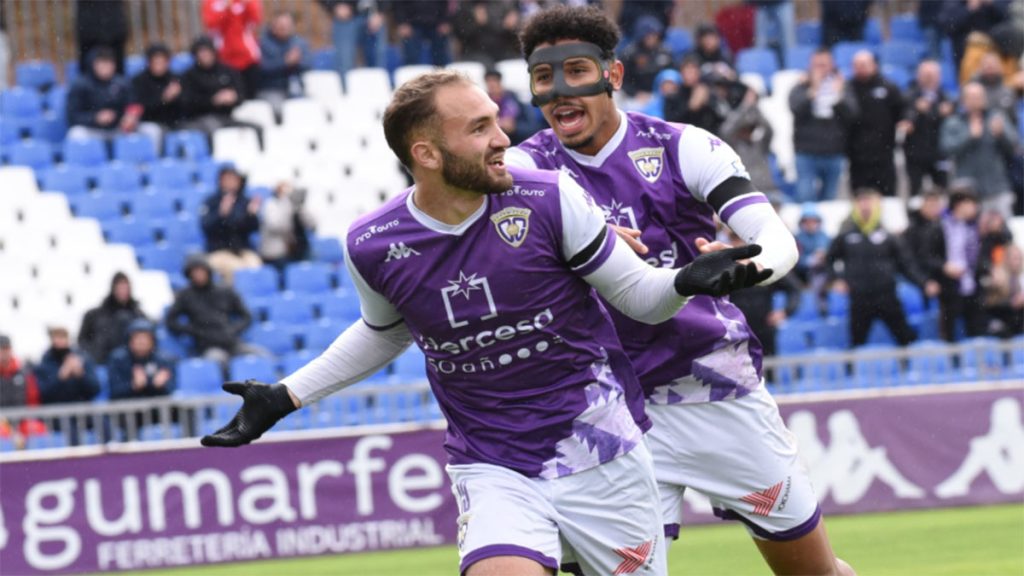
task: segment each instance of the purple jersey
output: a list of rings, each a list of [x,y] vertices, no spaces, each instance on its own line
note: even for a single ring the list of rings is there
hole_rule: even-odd
[[[739,157],[722,140],[694,126],[674,124],[640,114],[624,112],[618,132],[597,156],[586,156],[564,149],[551,129],[543,130],[506,154],[509,164],[559,170],[573,178],[595,198],[609,223],[642,230],[642,241],[651,249],[645,259],[654,266],[681,267],[697,257],[696,238],[715,239],[714,212],[705,200],[719,183],[732,176],[748,177]],[[761,384],[762,349],[740,310],[726,298],[694,297],[672,320],[656,326],[639,323],[611,308],[610,312],[649,402],[661,404],[706,402],[742,397]]]
[[[480,210],[457,227],[436,221],[416,208],[411,189],[351,225],[347,241],[349,264],[362,299],[363,319],[373,328],[404,321],[427,359],[429,380],[448,423],[446,446],[452,464],[487,463],[506,467],[530,477],[555,478],[583,471],[629,452],[649,426],[638,383],[605,308],[583,278],[606,260],[616,239],[609,230],[600,249],[584,263],[571,258],[601,235],[606,226],[596,205],[574,182],[556,172],[512,169],[515,186],[504,193],[486,196]]]

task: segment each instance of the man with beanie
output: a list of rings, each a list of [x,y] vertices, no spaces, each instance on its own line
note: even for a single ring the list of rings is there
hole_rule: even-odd
[[[182,119],[182,90],[179,78],[170,69],[171,50],[164,44],[159,42],[150,45],[146,51],[147,67],[132,79],[133,98],[142,108],[142,121],[155,123],[166,129],[174,128]]]
[[[218,175],[218,190],[207,198],[200,210],[202,232],[205,237],[210,266],[220,274],[227,285],[232,285],[234,271],[243,268],[255,268],[263,265],[260,257],[253,249],[251,235],[259,230],[259,213],[262,200],[257,196],[250,198],[246,195],[245,181],[241,174],[232,166],[223,166]]]
[[[67,120],[69,128],[67,139],[99,138],[109,140],[121,134],[139,131],[157,143],[162,135],[159,127],[149,123],[140,122],[142,108],[133,102],[131,86],[127,79],[117,74],[113,50],[104,46],[98,46],[89,53],[89,69],[72,82],[67,96],[66,109]]]
[[[138,302],[133,296],[131,282],[123,272],[117,272],[112,278],[110,291],[99,306],[88,311],[84,316],[78,337],[78,344],[84,350],[99,364],[105,364],[111,352],[125,343],[128,325],[134,320],[145,317]]]
[[[188,121],[185,127],[211,133],[219,127],[239,124],[231,119],[231,113],[244,99],[245,89],[241,77],[237,71],[219,62],[212,39],[201,37],[192,44],[191,52],[194,58],[194,65],[183,74],[181,79],[182,91],[181,99],[184,118]]]

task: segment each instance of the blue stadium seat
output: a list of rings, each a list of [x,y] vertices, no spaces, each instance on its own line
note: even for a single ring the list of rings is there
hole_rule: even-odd
[[[40,91],[45,91],[57,83],[56,69],[50,61],[33,60],[18,63],[15,68],[15,75],[16,85]]]
[[[850,304],[849,294],[833,290],[828,292],[826,300],[827,317],[847,318],[849,314]]]
[[[945,343],[931,340],[923,340],[911,344],[908,349],[911,354],[909,358],[909,367],[906,376],[907,382],[911,384],[937,384],[951,381],[956,377],[953,371],[951,359],[947,352]]]
[[[185,247],[196,245],[202,250],[203,238],[197,218],[192,213],[181,213],[165,218],[155,219],[151,222],[152,226],[160,230],[159,236],[163,241],[176,244]]]
[[[177,337],[170,333],[164,325],[160,323],[156,330],[157,345],[159,350],[163,353],[175,359],[185,358],[192,343],[187,336]]]
[[[161,193],[147,192],[139,192],[131,197],[129,203],[128,208],[131,215],[139,219],[149,220],[166,218],[175,216],[177,212],[177,199],[175,196]]]
[[[180,52],[173,55],[170,62],[170,68],[172,72],[179,76],[192,66],[194,61],[192,54],[188,52]]]
[[[937,304],[932,304],[928,310],[914,315],[908,315],[908,322],[916,332],[919,339],[924,340],[937,340],[940,338],[939,331],[939,312]]]
[[[209,143],[206,136],[202,133],[197,131],[177,131],[167,133],[164,138],[164,156],[172,158],[184,158],[193,160],[197,160],[209,158],[210,154]]]
[[[59,86],[55,86],[45,94],[44,103],[46,110],[61,117],[66,117],[66,105],[68,90],[67,84]]]
[[[142,174],[138,167],[132,164],[118,161],[113,161],[104,164],[98,168],[99,178],[98,186],[108,191],[123,192],[136,192],[141,190],[142,186]]]
[[[296,325],[308,323],[313,321],[314,315],[312,307],[306,299],[297,298],[295,294],[283,293],[272,300],[268,312],[268,320],[279,325]]]
[[[339,264],[344,258],[343,250],[340,242],[337,238],[331,237],[314,237],[311,242],[313,258],[315,261],[333,264]]]
[[[249,379],[253,379],[265,382],[276,382],[278,378],[277,372],[271,359],[265,357],[250,355],[232,358],[230,362],[229,373],[230,380],[235,381],[243,381]]]
[[[314,50],[311,59],[311,66],[313,70],[328,71],[337,71],[337,61],[334,49],[330,48],[320,49]]]
[[[920,29],[917,17],[911,13],[906,13],[893,16],[889,22],[890,39],[898,41],[920,42],[924,41],[923,31]]]
[[[359,299],[356,294],[344,291],[334,291],[324,295],[320,301],[318,306],[321,318],[326,318],[333,322],[346,325],[360,319],[361,315]]]
[[[873,47],[869,44],[864,42],[845,41],[836,43],[832,48],[832,52],[836,67],[845,73],[843,75],[850,76],[847,72],[851,69],[853,56],[859,51],[864,50],[873,51]]]
[[[671,27],[666,30],[663,42],[672,54],[674,59],[679,60],[688,52],[693,48],[694,43],[692,34],[689,29],[678,27]]]
[[[146,55],[138,54],[127,55],[125,59],[125,76],[128,78],[133,78],[146,68]]]
[[[185,161],[169,158],[165,158],[149,166],[148,183],[151,187],[160,188],[183,188],[192,185],[192,179],[191,172],[194,168],[191,164]]]
[[[52,144],[57,144],[63,141],[67,131],[66,120],[63,114],[47,113],[42,116],[28,121],[27,128],[28,126],[29,137],[38,139],[49,142]]]
[[[796,35],[798,44],[816,47],[822,44],[822,27],[820,21],[811,21],[805,20],[796,23]]]
[[[892,40],[879,46],[878,51],[879,62],[882,66],[886,65],[909,70],[915,68],[919,62],[924,52],[924,46],[920,43],[905,41]]]
[[[427,375],[426,360],[424,354],[417,346],[413,345],[403,352],[392,364],[392,375],[393,379],[401,383],[408,383],[426,379]]]
[[[230,165],[230,162],[221,162],[211,159],[205,159],[196,163],[196,179],[198,183],[212,190],[216,189],[218,184],[217,179],[222,166]]]
[[[89,187],[90,174],[88,170],[82,167],[71,165],[61,165],[41,172],[41,190],[61,192],[69,196],[84,194],[88,191]]]
[[[319,353],[329,347],[341,332],[347,328],[348,324],[344,323],[334,322],[326,318],[318,321],[306,327],[302,336],[304,349]]]
[[[216,362],[200,358],[192,358],[178,362],[177,373],[178,386],[176,394],[184,396],[210,395],[219,393],[223,378],[220,368]]]
[[[245,298],[270,296],[278,293],[278,272],[271,266],[265,266],[258,268],[251,268],[236,270],[234,277],[234,289]]]
[[[112,219],[105,219],[102,224],[106,239],[111,243],[121,243],[130,245],[136,248],[151,245],[155,242],[154,234],[149,224],[141,220],[133,218],[116,218]],[[146,265],[153,269],[155,266]]]
[[[809,66],[810,60],[816,48],[815,46],[798,44],[788,47],[784,55],[784,67],[787,69],[792,69],[807,70]]]
[[[69,85],[75,81],[79,75],[79,63],[78,59],[64,61],[63,66],[64,73],[63,77],[65,84]]]
[[[6,148],[11,145],[19,141],[24,137],[28,131],[28,127],[31,121],[27,120],[23,121],[16,120],[12,118],[4,118],[4,122],[0,122],[0,146],[4,146],[4,151],[6,154]]]
[[[1002,354],[996,348],[1000,342],[996,337],[973,337],[959,343],[967,347],[959,356],[959,370],[961,378],[965,380],[992,380],[1002,378],[1005,370],[1003,365]]]
[[[120,219],[122,215],[122,200],[118,195],[99,192],[70,198],[69,199],[74,216],[93,218],[103,221],[108,220]]]
[[[805,290],[800,294],[800,302],[792,317],[793,319],[803,321],[816,321],[821,319],[820,307],[817,295],[813,291]]]
[[[809,329],[809,323],[796,320],[789,320],[779,326],[776,337],[776,344],[777,354],[782,355],[795,355],[806,354],[810,348],[808,335]]]
[[[897,296],[901,303],[907,316],[918,314],[924,312],[925,308],[925,300],[924,296],[919,288],[907,282],[897,282]]]
[[[251,314],[254,321],[260,323],[266,322],[269,315],[269,310],[271,302],[277,297],[276,293],[270,296],[251,296],[243,298],[246,306]]]
[[[849,322],[847,318],[830,317],[822,321],[820,321],[814,324],[814,330],[812,335],[814,346],[818,348],[830,350],[847,350],[850,346]]]
[[[96,138],[81,138],[77,139],[69,139],[65,141],[63,149],[63,159],[65,163],[86,166],[100,166],[108,161],[106,145],[103,140]]]
[[[148,269],[159,270],[171,274],[179,273],[182,269],[185,259],[185,254],[181,247],[167,243],[157,245],[135,245],[135,251],[141,267]]]
[[[20,119],[30,119],[40,117],[43,112],[43,100],[39,93],[31,89],[20,87],[14,87],[0,93],[0,112],[5,118],[5,122],[13,118]]]
[[[756,73],[761,75],[764,80],[765,87],[770,86],[771,77],[779,68],[778,58],[774,50],[763,48],[750,48],[741,51],[737,54],[736,61],[736,70],[740,73]]]
[[[884,323],[881,320],[875,319],[869,328],[866,345],[877,345],[892,346],[896,344],[895,338]]]
[[[286,376],[291,374],[318,356],[319,352],[307,349],[287,353],[282,356],[282,373]],[[328,398],[320,402],[325,402]]]
[[[294,339],[291,333],[269,322],[265,322],[255,327],[249,331],[249,336],[248,341],[252,343],[260,346],[279,356],[295,350],[296,348]]]
[[[300,262],[288,265],[285,269],[285,289],[300,293],[316,293],[331,291],[331,278],[332,270],[330,266],[324,263]]]
[[[1024,380],[1024,335],[1019,335],[1010,340],[1012,344],[1010,355],[1010,363],[1009,368],[1006,372],[1008,378],[1015,378]]]
[[[883,77],[897,86],[900,90],[904,90],[908,88],[914,79],[914,75],[909,69],[897,66],[883,65],[880,70]]]
[[[882,387],[897,385],[901,382],[899,362],[896,358],[860,358],[854,361],[852,381],[854,386],[863,388]],[[895,348],[888,345],[868,344],[857,349],[858,353],[868,354],[881,351],[890,351]]]
[[[883,38],[882,31],[882,26],[880,20],[876,17],[872,17],[867,20],[864,29],[864,41],[873,45],[877,45],[881,43]]]
[[[14,165],[27,166],[38,172],[47,168],[53,165],[53,152],[50,143],[38,140],[24,140],[14,143],[8,150],[10,163]]]
[[[795,383],[794,392],[809,392],[841,390],[848,386],[845,363],[841,361],[830,361],[818,360],[807,363],[803,368],[799,380]],[[815,350],[813,355],[822,358],[836,352]]]
[[[114,159],[124,162],[131,163],[147,163],[154,162],[158,157],[155,143],[147,136],[137,133],[119,136],[113,140],[113,153]]]

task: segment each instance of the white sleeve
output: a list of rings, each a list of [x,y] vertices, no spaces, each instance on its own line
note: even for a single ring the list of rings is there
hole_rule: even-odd
[[[688,190],[699,201],[706,202],[708,197],[717,186],[729,178],[734,177],[749,179],[749,175],[738,154],[720,138],[702,129],[688,124],[680,137],[678,155],[682,178]]]
[[[614,246],[608,258],[592,272],[583,277],[609,304],[635,320],[649,324],[656,324],[669,320],[688,302],[690,298],[679,295],[675,289],[674,282],[678,271],[674,269],[653,267],[638,257],[634,251],[623,242],[616,240],[614,232],[608,231]]]
[[[374,330],[363,321],[357,321],[339,335],[333,343],[318,357],[281,381],[300,400],[303,406],[307,405],[376,373],[402,353],[412,342],[412,337],[404,322],[387,330]]]
[[[519,148],[513,147],[507,149],[505,152],[505,162],[507,166],[511,166],[523,168],[533,169],[537,168],[536,162],[530,154]]]
[[[389,327],[401,321],[402,317],[398,310],[381,294],[369,286],[351,260],[347,248],[345,254],[345,261],[349,274],[355,285],[360,301],[361,316],[370,327],[377,328]]]
[[[748,244],[759,244],[762,248],[762,252],[751,260],[772,271],[772,275],[760,285],[771,284],[789,273],[798,261],[799,254],[795,239],[789,229],[770,204],[766,200],[743,206],[734,211],[729,210],[731,202],[723,206],[722,214],[726,214],[725,223],[741,238]],[[735,201],[743,201],[739,197]]]
[[[578,254],[590,245],[607,227],[603,214],[590,195],[568,175],[560,172],[558,180],[563,232],[562,251],[566,261],[570,261]]]

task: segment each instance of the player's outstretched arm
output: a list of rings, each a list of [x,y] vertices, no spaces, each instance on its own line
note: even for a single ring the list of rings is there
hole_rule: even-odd
[[[235,447],[247,444],[259,438],[278,421],[297,409],[300,403],[283,384],[268,384],[252,380],[241,382],[227,382],[222,386],[225,391],[243,397],[243,405],[229,423],[212,434],[204,436],[201,440],[202,446],[213,447]]]

